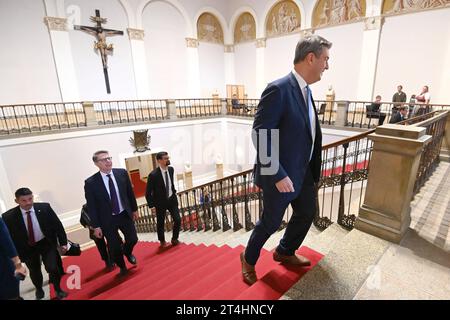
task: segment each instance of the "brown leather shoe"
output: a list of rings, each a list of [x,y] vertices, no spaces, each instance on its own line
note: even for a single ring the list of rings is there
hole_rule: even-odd
[[[242,274],[244,282],[250,285],[254,284],[257,280],[256,272],[255,270],[255,266],[253,266],[247,263],[245,259],[244,253],[243,251],[240,255]]]
[[[275,250],[273,254],[273,258],[275,261],[280,262],[283,264],[293,265],[302,266],[310,266],[311,264],[310,260],[303,256],[294,254],[295,255],[288,256],[280,254]]]

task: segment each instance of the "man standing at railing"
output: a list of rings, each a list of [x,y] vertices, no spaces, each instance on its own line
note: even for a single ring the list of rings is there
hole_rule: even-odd
[[[394,103],[393,106],[393,114],[396,113],[399,108],[405,103],[407,98],[405,93],[402,90],[402,85],[398,85],[397,88],[397,92],[393,95],[392,102]]]
[[[94,153],[92,159],[94,163],[99,169],[97,173],[85,180],[85,196],[89,210],[89,217],[91,221],[91,225],[94,230],[94,236],[98,238],[106,237],[110,254],[113,260],[120,269],[120,275],[124,277],[128,272],[123,256],[124,255],[131,264],[137,265],[136,257],[131,253],[138,240],[136,229],[134,223],[138,216],[137,208],[137,203],[128,173],[125,169],[112,169],[112,157],[110,157],[108,151],[101,150]],[[123,243],[118,231],[120,230],[125,237],[125,242]]]
[[[261,96],[253,126],[254,131],[253,140],[257,150],[257,156],[254,172],[255,184],[263,190],[263,215],[254,228],[245,251],[241,255],[241,263],[243,280],[250,285],[257,281],[255,266],[263,246],[268,239],[280,226],[287,207],[291,204],[293,213],[283,237],[272,255],[274,260],[288,265],[309,266],[310,262],[307,258],[294,254],[303,241],[312,223],[316,210],[317,184],[320,178],[322,137],[320,126],[309,86],[320,80],[324,70],[328,69],[329,50],[333,44],[318,35],[312,35],[301,39],[296,46],[293,71],[286,76],[269,84]]]
[[[153,214],[156,213],[157,221],[157,231],[158,239],[162,248],[166,246],[164,230],[164,224],[166,215],[166,211],[169,211],[174,222],[171,242],[173,246],[178,245],[180,240],[178,240],[181,224],[181,220],[179,212],[177,195],[174,183],[174,168],[169,166],[170,164],[170,159],[167,152],[158,152],[156,158],[159,166],[150,173],[147,180],[146,197],[147,203]]]

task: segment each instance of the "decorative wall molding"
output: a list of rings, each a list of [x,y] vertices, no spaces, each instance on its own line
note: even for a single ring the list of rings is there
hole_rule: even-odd
[[[256,39],[256,48],[265,48],[266,46],[266,38],[258,38],[260,39]]]
[[[365,23],[364,28],[365,31],[372,30],[377,30],[381,29],[384,22],[384,17],[379,16],[377,17],[370,17],[365,19],[364,22]]]
[[[144,35],[144,30],[141,29],[127,28],[127,31],[130,39],[133,40],[138,40],[143,41],[144,39],[145,33]]]
[[[198,48],[199,44],[199,41],[197,39],[193,38],[185,38],[186,40],[186,46],[189,48]]]
[[[224,52],[227,53],[234,53],[235,50],[234,45],[224,45]]]
[[[67,18],[51,17],[46,16],[45,18],[44,16],[44,22],[47,26],[50,31],[68,31],[67,22]]]

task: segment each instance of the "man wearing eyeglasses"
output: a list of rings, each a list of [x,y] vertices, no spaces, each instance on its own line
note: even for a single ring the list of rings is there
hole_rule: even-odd
[[[120,275],[126,275],[128,271],[123,256],[124,255],[131,264],[136,265],[137,261],[132,252],[138,240],[136,230],[134,223],[138,216],[136,199],[133,190],[127,171],[123,169],[112,168],[112,157],[110,157],[108,151],[101,150],[94,153],[92,159],[94,163],[99,169],[97,173],[85,180],[85,196],[91,221],[91,225],[94,229],[94,235],[98,238],[105,236],[107,240],[109,251],[113,260],[120,269]],[[122,241],[118,232],[120,230],[126,239],[122,246]]]

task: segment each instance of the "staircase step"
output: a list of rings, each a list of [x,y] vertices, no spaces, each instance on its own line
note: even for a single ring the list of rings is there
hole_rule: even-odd
[[[210,292],[216,288],[221,283],[225,281],[229,278],[229,274],[234,274],[240,271],[240,263],[233,258],[223,263],[221,267],[214,271],[209,273],[204,277],[200,279],[191,287],[185,290],[180,292],[173,297],[173,299],[186,300],[198,299],[198,297],[202,297]],[[243,245],[232,249],[233,252],[237,252],[240,254],[244,249]]]
[[[359,231],[360,230],[353,229],[339,241],[317,265],[285,293],[284,299],[306,300],[329,299],[352,299],[358,291],[358,290],[370,274],[370,266],[376,265],[377,262],[390,245],[389,242]]]
[[[232,249],[227,246],[221,247],[221,253],[205,263],[201,267],[197,268],[194,272],[171,284],[167,286],[162,290],[155,294],[155,299],[162,300],[170,299],[173,300],[179,299],[174,296],[174,292],[180,293],[177,287],[179,288],[181,282],[186,283],[184,282],[192,283],[193,288],[198,285],[198,281],[207,275],[221,269],[227,261],[233,260],[233,257],[237,255],[239,248]],[[230,248],[226,251],[223,251],[223,248]]]
[[[162,254],[160,259],[151,260],[151,264],[145,266],[141,273],[150,275],[146,279],[150,277],[156,278],[166,271],[170,271],[178,265],[178,262],[181,265],[190,261],[193,257],[200,256],[201,254],[200,248],[190,244],[179,248],[179,250],[168,250]],[[116,287],[120,291],[122,295],[126,295],[128,292],[132,293],[140,287],[143,283],[141,278],[136,278],[123,283]],[[114,299],[114,292],[105,292],[100,294],[92,299],[99,300]],[[177,258],[177,263],[174,267],[173,258],[175,255]]]
[[[106,293],[102,296],[96,296],[94,300],[109,299],[127,299],[127,297],[139,291],[144,290],[156,283],[163,278],[169,277],[170,273],[186,266],[188,266],[194,261],[201,257],[204,253],[203,250],[207,247],[202,245],[196,246],[191,245],[194,247],[189,250],[184,250],[187,248],[180,247],[178,251],[173,250],[171,255],[167,254],[164,258],[164,265],[158,264],[154,265],[153,263],[147,265],[143,271],[145,278],[134,279],[131,281],[127,282],[127,286],[121,290],[115,290],[111,293]],[[179,260],[178,258],[178,254],[183,255]],[[174,258],[175,256],[177,259],[174,263]]]
[[[307,267],[286,266],[281,264],[278,264],[254,284],[234,299],[239,300],[265,300],[270,299],[276,296],[280,297],[291,287],[293,282],[297,282],[305,273],[309,271],[322,259],[323,255],[319,254],[315,251],[307,247],[303,246],[295,253],[305,256],[311,260],[311,266]]]
[[[149,285],[140,290],[136,290],[130,295],[121,297],[121,299],[131,300],[136,299],[155,299],[154,295],[167,286],[180,279],[179,273],[174,275],[166,272],[165,271],[163,276],[159,276],[159,280],[153,279],[144,280]],[[203,253],[200,257],[178,267],[181,268],[177,271],[186,270],[186,273],[182,275],[185,277],[194,272],[198,268],[208,261],[221,252],[221,249],[215,246],[208,247],[208,252],[201,252]],[[147,294],[148,287],[152,287],[152,294]],[[145,296],[141,295],[145,294]]]
[[[230,277],[221,284],[200,299],[205,300],[228,300],[233,299],[237,296],[236,292],[242,292],[250,287],[243,281],[241,271],[241,264],[238,256],[236,259],[234,266],[233,265],[235,271],[234,276]],[[273,268],[275,263],[272,257],[272,252],[263,249],[261,252],[261,255],[256,266],[256,271],[258,278],[262,277],[269,271]]]
[[[156,244],[151,246],[152,250],[147,250],[149,253],[145,255],[139,250],[134,249],[134,253],[138,261],[138,265],[134,266],[130,265],[126,260],[127,267],[129,268],[130,274],[124,277],[119,276],[119,270],[117,267],[111,272],[106,273],[105,269],[100,270],[102,274],[86,283],[81,286],[81,291],[77,292],[69,291],[70,294],[68,298],[69,300],[86,299],[90,299],[102,293],[107,291],[113,287],[120,285],[121,283],[130,281],[135,277],[141,274],[145,268],[146,262],[151,261],[156,263],[165,256],[159,254],[159,244]],[[171,254],[175,253],[181,249],[182,245],[178,247],[173,248]],[[86,296],[86,292],[88,292],[89,296]]]

